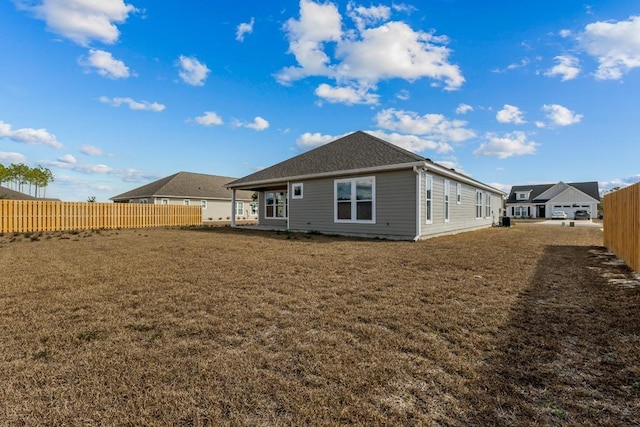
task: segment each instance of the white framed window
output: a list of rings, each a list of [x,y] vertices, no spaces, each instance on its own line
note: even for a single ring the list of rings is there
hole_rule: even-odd
[[[426,175],[425,188],[426,213],[426,223],[430,225],[433,221],[433,175]]]
[[[450,200],[450,181],[445,179],[444,184],[444,222],[449,222],[450,218],[450,208],[449,204]]]
[[[190,205],[190,200],[188,199],[183,199],[183,205],[188,206]]]
[[[292,196],[291,194],[292,199],[302,199],[303,197],[303,183],[296,183],[292,184]]]
[[[141,204],[148,204],[148,199],[140,199],[139,202]]]
[[[491,194],[489,193],[485,193],[485,216],[486,218],[490,218],[491,216]]]
[[[206,209],[207,207],[207,200],[201,200],[200,203],[200,205],[202,209]]]
[[[528,196],[526,192],[520,192],[522,193],[517,193],[517,199],[520,200],[524,200],[528,199]]]
[[[482,202],[482,192],[478,190],[476,190],[476,219],[478,219],[482,218],[482,209],[483,211]]]
[[[243,216],[244,214],[244,202],[242,201],[236,201],[235,210],[235,215],[238,216]]]
[[[462,185],[461,183],[457,183],[456,186],[456,204],[461,204],[462,198]]]
[[[273,218],[282,219],[287,218],[288,213],[287,208],[287,193],[285,190],[280,192],[265,192],[265,218]]]
[[[375,177],[363,177],[361,178],[334,180],[334,222],[343,222],[375,223]]]
[[[161,199],[161,204],[163,205],[167,205],[169,204],[169,200],[165,198]]]

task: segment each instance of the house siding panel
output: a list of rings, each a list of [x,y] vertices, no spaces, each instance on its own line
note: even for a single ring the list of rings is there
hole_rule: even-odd
[[[290,200],[290,229],[300,231],[317,231],[325,233],[333,233],[408,239],[415,237],[415,204],[416,200],[415,187],[416,174],[411,170],[403,170],[361,176],[375,176],[376,224],[342,223],[335,223],[334,218],[334,182],[336,178],[329,178],[304,181],[304,198]],[[359,176],[345,176],[346,180]]]
[[[502,206],[502,195],[498,193],[491,193],[491,217],[485,218],[485,197],[486,191],[482,190],[482,206],[483,218],[476,219],[476,188],[465,183],[461,183],[461,203],[457,205],[456,196],[456,187],[457,181],[428,172],[433,178],[433,220],[431,224],[426,224],[426,210],[425,189],[426,181],[423,174],[421,181],[421,237],[431,237],[488,227],[497,222]],[[450,183],[449,200],[450,214],[448,223],[444,219],[444,182],[448,179]]]

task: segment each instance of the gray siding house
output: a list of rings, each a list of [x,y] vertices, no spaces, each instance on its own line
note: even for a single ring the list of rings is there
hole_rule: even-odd
[[[565,183],[526,185],[513,186],[506,203],[506,215],[515,218],[551,218],[554,211],[564,211],[569,219],[573,219],[577,210],[587,210],[592,218],[597,218],[598,210],[598,204],[600,200],[598,182]]]
[[[498,222],[505,193],[369,134],[359,131],[227,184],[234,194],[240,190],[257,192],[259,197],[258,225],[304,232],[316,231],[324,233],[403,240],[413,240],[489,227]]]
[[[257,219],[257,202],[252,200],[253,192],[245,191],[238,192],[232,205],[232,195],[225,185],[236,178],[187,172],[179,172],[113,197],[110,199],[117,203],[130,203],[201,206],[202,210],[203,221],[224,221],[232,219]]]

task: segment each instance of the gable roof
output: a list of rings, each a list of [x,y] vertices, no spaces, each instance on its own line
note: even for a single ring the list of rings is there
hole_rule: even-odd
[[[262,170],[229,183],[228,187],[236,187],[245,184],[284,180],[289,178],[371,168],[420,162],[424,162],[425,158],[383,140],[361,131],[353,133]]]
[[[19,200],[38,200],[34,197],[21,192],[15,191],[5,187],[0,186],[0,199]]]
[[[593,182],[565,183],[562,182],[554,184],[522,185],[512,187],[506,203],[544,203],[550,199],[538,198],[553,187],[559,184],[564,184],[575,188],[593,198],[599,201],[600,200],[598,182]],[[516,192],[530,192],[531,192],[528,200],[516,200]]]
[[[231,192],[224,186],[235,178],[229,177],[187,172],[179,172],[174,174],[118,195],[110,198],[115,201],[152,197],[199,198],[206,199],[231,199]],[[236,195],[237,199],[244,200],[250,200],[253,193],[249,191],[239,191]]]

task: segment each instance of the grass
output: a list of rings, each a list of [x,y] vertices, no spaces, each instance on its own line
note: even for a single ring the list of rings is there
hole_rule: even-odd
[[[240,230],[226,228],[126,230],[45,235],[35,242],[30,237],[5,235],[0,240],[0,421],[8,425],[478,425],[636,425],[640,415],[640,289],[628,268],[609,262],[599,229],[530,226],[497,228],[413,243]]]

